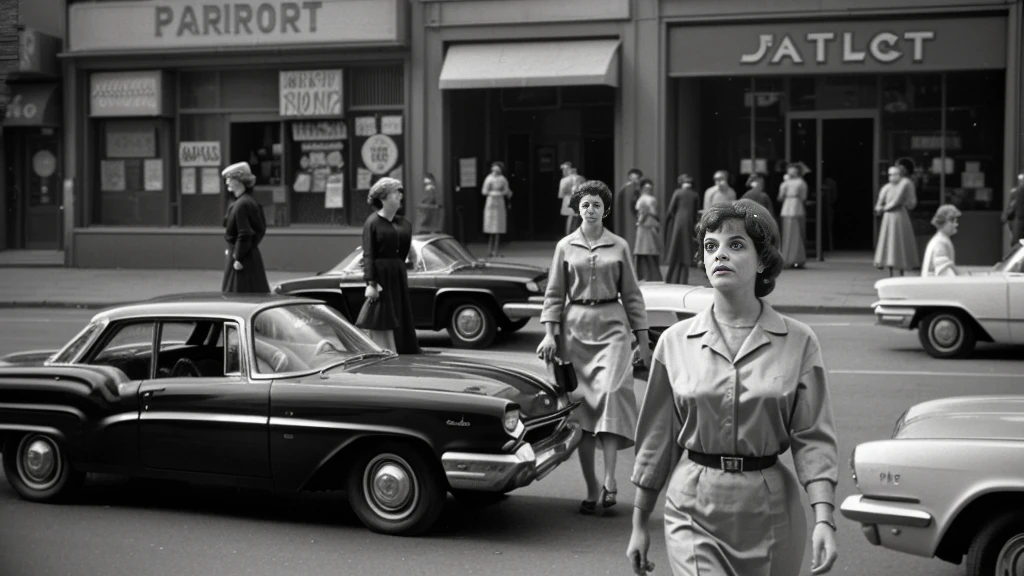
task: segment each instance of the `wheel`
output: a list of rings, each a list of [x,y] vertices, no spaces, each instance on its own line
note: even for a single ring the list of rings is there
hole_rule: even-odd
[[[966,572],[967,576],[1024,576],[1024,514],[1017,512],[1004,514],[987,524],[975,535],[968,550]]]
[[[362,522],[373,531],[392,535],[414,535],[424,532],[434,524],[443,509],[446,493],[438,467],[433,465],[416,450],[405,444],[394,442],[386,442],[373,449],[362,452],[352,466],[348,479],[348,496],[351,507]]]
[[[3,464],[6,477],[10,485],[23,499],[36,502],[51,502],[60,500],[71,496],[80,488],[84,480],[85,474],[74,470],[65,451],[58,440],[47,434],[31,433],[8,440],[3,452]]]
[[[455,347],[462,348],[484,349],[491,345],[496,335],[497,329],[495,318],[487,306],[475,301],[460,302],[453,306],[448,320],[447,330]]]
[[[452,490],[452,494],[459,503],[469,507],[483,507],[493,505],[507,499],[507,494],[502,492],[486,492],[467,490]]]
[[[920,342],[928,354],[936,358],[958,358],[967,356],[974,348],[976,341],[976,335],[973,325],[965,314],[956,311],[944,310],[929,315],[922,320],[918,329]]]
[[[510,321],[502,330],[505,332],[512,333],[520,330],[526,326],[530,320],[529,318],[525,318],[514,321]]]

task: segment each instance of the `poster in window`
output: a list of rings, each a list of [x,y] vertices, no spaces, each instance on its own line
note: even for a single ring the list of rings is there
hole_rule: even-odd
[[[376,117],[370,116],[364,116],[355,118],[355,132],[357,137],[366,137],[371,136],[377,133]]]
[[[334,174],[329,176],[326,185],[325,203],[324,206],[329,209],[343,208],[344,204],[344,176],[341,174]]]
[[[163,191],[163,163],[162,159],[146,159],[144,162],[144,189],[147,191]]]
[[[461,188],[475,188],[477,185],[477,170],[476,166],[477,160],[474,156],[473,158],[459,158],[459,179]]]
[[[187,167],[181,169],[181,194],[186,195],[192,195],[196,194],[196,168]]]
[[[364,141],[361,147],[361,155],[364,167],[377,175],[385,175],[398,163],[398,147],[396,142],[389,136],[381,134],[375,134]]]
[[[350,222],[361,224],[373,209],[365,200],[365,193],[376,182],[386,176],[415,178],[417,175],[403,174],[405,137],[404,131],[400,128],[404,120],[401,115],[389,112],[371,113],[356,118],[356,133],[351,144],[351,161],[355,165],[354,178],[349,187],[347,205],[350,212]],[[387,125],[387,131],[396,133],[386,134],[380,129]],[[411,186],[411,182],[406,182],[407,191]]]
[[[124,160],[101,160],[101,191],[108,192],[117,192],[126,190],[125,170],[125,164]]]
[[[220,167],[204,167],[199,169],[201,170],[201,194],[219,194],[221,190]]]
[[[292,122],[292,158],[298,161],[292,161],[292,191],[298,194],[313,193],[327,193],[329,179],[336,176],[344,179],[345,159],[345,142],[347,138],[347,130],[343,122],[335,121],[302,122]]]
[[[359,190],[369,190],[371,186],[373,174],[367,169],[361,167],[357,169],[357,183],[356,188]]]
[[[403,131],[402,120],[402,116],[398,115],[393,115],[389,116],[383,116],[381,119],[381,133],[385,135],[401,135]]]

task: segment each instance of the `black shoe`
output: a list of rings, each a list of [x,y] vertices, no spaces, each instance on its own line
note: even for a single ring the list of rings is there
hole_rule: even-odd
[[[611,508],[617,504],[617,491],[609,491],[606,487],[602,487],[602,489],[600,497],[603,508]]]
[[[586,515],[594,515],[596,512],[597,502],[595,501],[583,500],[579,507],[579,513]]]

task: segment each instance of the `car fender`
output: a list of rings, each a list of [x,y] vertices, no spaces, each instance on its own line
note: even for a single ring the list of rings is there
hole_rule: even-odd
[[[913,315],[907,329],[916,330],[919,326],[921,321],[930,313],[941,310],[954,310],[966,315],[978,332],[978,339],[985,341],[994,341],[994,335],[999,336],[1003,333],[998,324],[1001,322],[1005,324],[1005,320],[986,318],[980,318],[961,302],[948,300],[911,300],[886,299],[877,301],[872,304],[872,308],[877,316],[879,307],[890,310],[899,309],[913,309]]]

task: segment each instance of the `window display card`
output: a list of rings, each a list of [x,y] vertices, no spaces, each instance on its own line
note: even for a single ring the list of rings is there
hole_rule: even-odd
[[[156,159],[148,159],[144,160],[144,189],[147,191],[163,191],[163,160],[158,158]]]
[[[966,161],[965,164],[965,172],[972,173],[976,173],[980,172],[980,161]]]
[[[403,131],[402,115],[393,115],[391,116],[383,116],[381,119],[381,133],[387,135],[401,135]]]
[[[743,158],[745,159],[741,159],[740,170],[740,174],[750,174],[753,169],[753,163],[752,159],[748,158]]]
[[[372,184],[372,172],[364,168],[360,167],[357,170],[357,182],[356,186],[357,190],[369,190]]]
[[[459,158],[460,183],[460,187],[465,188],[473,188],[477,186],[477,181],[476,158]]]
[[[357,117],[355,120],[355,129],[357,137],[361,136],[363,137],[375,135],[377,133],[376,118],[371,116],[366,117]]]
[[[220,167],[205,167],[200,169],[201,171],[201,194],[219,194],[221,189]]]
[[[331,209],[342,208],[344,201],[344,179],[342,174],[332,174],[328,179],[326,185],[325,204],[325,208]]]
[[[189,167],[181,168],[181,194],[186,195],[192,195],[196,194],[196,169]]]
[[[763,158],[755,158],[755,173],[762,174],[767,174],[768,171],[767,166],[767,159]]]
[[[126,191],[125,160],[101,160],[101,191],[111,192]]]
[[[317,169],[313,171],[312,181],[312,192],[317,193],[324,193],[326,190],[328,176],[330,176],[330,169]]]

